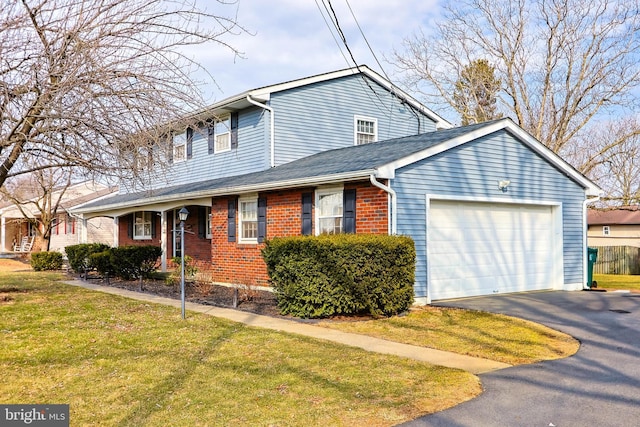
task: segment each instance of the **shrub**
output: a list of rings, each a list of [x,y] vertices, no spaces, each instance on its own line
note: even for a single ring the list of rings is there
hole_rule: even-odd
[[[73,271],[77,273],[83,273],[95,267],[91,263],[90,258],[91,254],[106,251],[109,247],[108,245],[100,243],[88,243],[86,244],[81,244],[66,246],[65,251],[70,266]]]
[[[158,259],[162,253],[161,247],[151,245],[137,246],[132,245],[126,246],[111,248],[110,253],[110,259],[116,275],[126,280],[148,278],[157,267]]]
[[[116,276],[116,270],[115,266],[111,263],[111,257],[112,247],[102,252],[93,253],[89,256],[90,264],[94,266],[97,271],[107,279],[107,283],[109,283],[109,278]]]
[[[415,273],[415,250],[413,242],[409,237],[397,236],[340,234],[331,236],[278,238],[267,241],[262,252],[281,313],[302,317],[313,318],[344,314],[394,315],[408,309],[413,301],[413,288]]]
[[[40,252],[32,253],[30,263],[32,267],[35,271],[58,270],[62,269],[63,261],[63,257],[62,253],[54,251],[49,252]]]

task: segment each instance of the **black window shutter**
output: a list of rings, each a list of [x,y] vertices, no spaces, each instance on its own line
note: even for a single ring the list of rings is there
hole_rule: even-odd
[[[127,224],[127,234],[129,238],[133,238],[133,232],[135,216],[132,212],[132,214],[127,215],[123,218],[127,218],[128,223]]]
[[[231,149],[237,149],[238,145],[238,113],[233,111],[230,115],[230,127],[231,125],[230,134],[230,141]]]
[[[348,190],[344,190],[343,195],[343,233],[355,233],[356,229],[356,189],[350,189]]]
[[[312,213],[313,193],[303,193],[302,196],[302,235],[310,235],[313,233],[312,226]]]
[[[236,219],[237,199],[233,198],[228,201],[228,219],[227,223],[228,227],[228,242],[236,242]]]
[[[186,153],[187,159],[191,159],[192,157],[193,145],[193,129],[189,127],[186,131],[186,137],[187,135],[186,144]]]
[[[198,237],[202,239],[206,238],[206,222],[207,218],[206,212],[206,208],[202,206],[198,206]]]
[[[169,163],[173,163],[173,155],[174,147],[173,138],[171,134],[167,137],[168,157],[168,159]]]
[[[156,225],[157,221],[156,216],[157,216],[156,212],[151,212],[151,237],[154,238],[156,237]]]
[[[266,231],[267,225],[266,221],[267,209],[267,198],[258,198],[258,235],[257,239],[259,243],[263,242],[266,237]]]
[[[213,154],[214,150],[215,136],[215,127],[214,123],[211,123],[208,128],[208,154]]]

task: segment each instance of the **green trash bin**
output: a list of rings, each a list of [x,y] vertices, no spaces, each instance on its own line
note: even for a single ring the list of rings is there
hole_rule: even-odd
[[[598,248],[593,248],[587,247],[588,263],[588,269],[587,282],[586,286],[590,289],[593,288],[597,288],[597,282],[593,280],[593,271],[594,265],[597,260]]]

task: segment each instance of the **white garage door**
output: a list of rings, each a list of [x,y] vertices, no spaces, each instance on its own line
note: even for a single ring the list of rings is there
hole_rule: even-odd
[[[428,267],[430,296],[432,300],[498,293],[526,291],[552,288],[553,275],[558,274],[554,267],[554,250],[557,246],[554,242],[553,212],[550,206],[476,203],[474,202],[432,201],[428,217]]]

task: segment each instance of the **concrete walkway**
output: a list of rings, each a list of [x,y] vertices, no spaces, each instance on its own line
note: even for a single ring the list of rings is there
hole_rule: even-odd
[[[505,363],[417,346],[399,343],[358,334],[348,333],[312,325],[304,322],[255,314],[238,310],[186,302],[185,306],[186,310],[243,323],[247,325],[302,335],[339,343],[373,352],[399,356],[446,367],[460,369],[476,374],[486,373],[512,366]],[[141,301],[156,303],[181,308],[181,301],[174,299],[112,287],[97,285],[82,281],[76,280],[63,282],[68,284],[102,292],[118,295]]]

